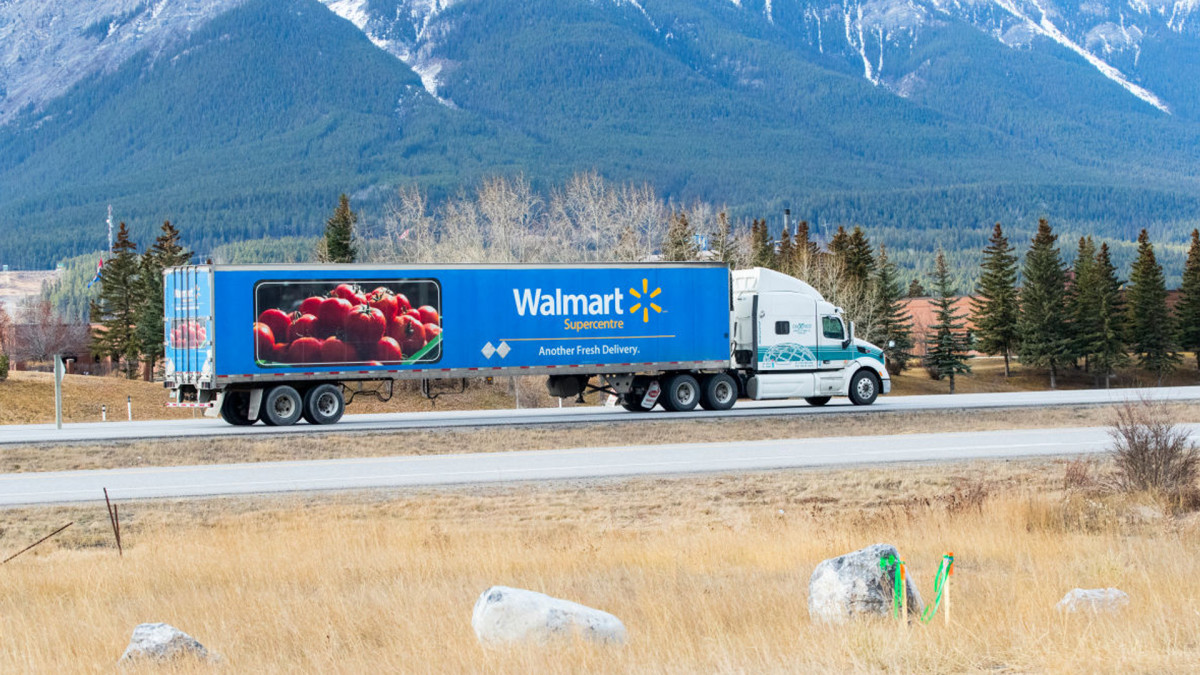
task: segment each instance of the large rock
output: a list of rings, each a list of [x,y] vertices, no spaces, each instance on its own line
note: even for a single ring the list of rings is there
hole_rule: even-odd
[[[1056,605],[1059,610],[1073,613],[1081,611],[1099,612],[1104,611],[1114,611],[1129,604],[1129,596],[1118,588],[1111,588],[1089,589],[1076,588],[1067,593]]]
[[[471,623],[479,640],[485,643],[538,642],[575,635],[592,641],[604,643],[625,643],[626,630],[622,622],[614,615],[573,602],[556,598],[537,592],[500,586],[494,586],[485,591],[475,604]]]
[[[809,610],[811,619],[839,624],[857,616],[888,616],[892,613],[893,593],[893,572],[886,572],[880,568],[880,560],[888,556],[899,556],[896,547],[885,544],[876,544],[863,549],[821,562],[811,575],[809,586]],[[911,581],[911,569],[906,585],[909,614],[919,614],[923,607],[918,591]]]
[[[144,623],[135,627],[130,643],[120,659],[121,662],[143,659],[154,660],[166,660],[187,656],[202,660],[215,659],[203,645],[189,635],[165,623]]]

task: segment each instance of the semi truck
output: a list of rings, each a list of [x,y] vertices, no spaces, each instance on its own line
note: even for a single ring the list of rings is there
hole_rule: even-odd
[[[764,268],[733,270],[721,263],[635,263],[571,265],[229,265],[213,264],[172,267],[164,271],[165,385],[172,391],[169,406],[208,407],[231,425],[291,425],[302,419],[311,424],[334,424],[357,394],[389,398],[397,381],[417,379],[427,396],[447,382],[504,376],[545,376],[551,396],[580,398],[595,391],[610,395],[629,411],[730,409],[740,397],[758,400],[796,398],[821,406],[837,395],[864,406],[891,390],[883,350],[854,336],[854,324],[806,282]]]

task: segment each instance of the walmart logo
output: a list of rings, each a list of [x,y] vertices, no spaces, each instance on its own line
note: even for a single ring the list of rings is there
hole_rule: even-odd
[[[648,280],[643,277],[641,293],[633,287],[629,289],[630,294],[635,298],[642,301],[635,304],[628,310],[632,314],[636,314],[640,311],[642,314],[644,322],[648,322],[650,310],[652,310],[656,313],[661,313],[662,309],[658,304],[649,301],[660,295],[662,291],[660,287],[656,287],[653,291],[649,291],[648,286]]]

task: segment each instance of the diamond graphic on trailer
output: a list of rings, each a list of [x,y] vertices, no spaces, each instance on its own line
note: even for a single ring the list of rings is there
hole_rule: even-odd
[[[629,310],[629,313],[636,314],[640,311],[642,314],[644,323],[648,323],[650,310],[652,310],[656,313],[662,313],[662,307],[653,302],[648,301],[655,298],[662,293],[661,287],[657,287],[651,292],[648,287],[648,279],[643,278],[641,293],[633,287],[629,289],[630,293],[636,298],[646,303],[644,306],[642,302],[635,303]]]

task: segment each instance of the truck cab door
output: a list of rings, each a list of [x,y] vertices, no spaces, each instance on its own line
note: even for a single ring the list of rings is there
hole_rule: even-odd
[[[852,359],[851,353],[852,347],[845,346],[848,336],[845,323],[840,316],[833,314],[827,314],[820,317],[820,328],[818,358],[818,368],[824,370],[840,370],[845,367],[848,359]]]
[[[757,353],[758,359],[757,369],[761,372],[782,371],[811,371],[817,367],[815,350],[817,346],[812,300],[797,294],[766,294],[760,299],[757,319],[758,337]]]

